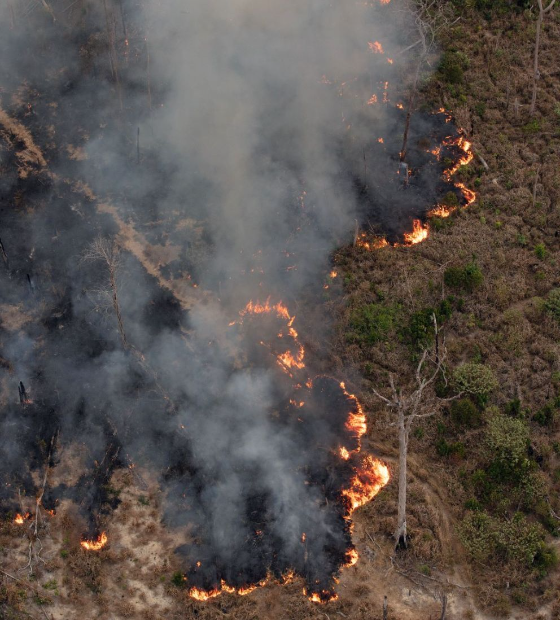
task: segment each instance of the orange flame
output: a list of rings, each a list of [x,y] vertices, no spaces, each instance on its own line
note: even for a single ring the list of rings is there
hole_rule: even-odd
[[[188,590],[188,595],[196,600],[201,601],[206,601],[219,595],[220,595],[221,591],[217,589],[212,590],[208,591],[204,590],[194,587],[193,587]]]
[[[377,41],[373,42],[368,42],[368,44],[369,48],[372,53],[377,53],[384,54],[384,51],[382,45]]]
[[[356,245],[364,248],[370,251],[377,250],[389,246],[388,242],[385,238],[379,237],[375,237],[368,241],[368,237],[366,233],[361,233],[358,237],[356,241]]]
[[[373,105],[377,103],[378,102],[378,98],[376,94],[373,94],[369,100],[368,101],[368,105]]]
[[[413,221],[413,230],[409,233],[404,233],[404,239],[405,245],[412,245],[420,243],[428,237],[429,233],[429,227],[426,223],[424,226],[421,221],[417,219]]]
[[[455,208],[441,205],[438,205],[427,213],[427,217],[431,217],[448,218],[455,210]]]
[[[14,519],[14,523],[20,525],[24,523],[24,520],[28,519],[30,517],[30,513],[26,512],[25,515],[20,515],[22,514],[17,513]]]
[[[347,567],[350,567],[356,564],[359,558],[359,555],[357,550],[355,549],[351,549],[347,551],[346,556],[347,563],[343,566]]]
[[[108,538],[105,532],[102,532],[96,539],[91,541],[85,540],[81,541],[81,545],[85,550],[94,551],[98,551],[102,549],[108,542]]]
[[[350,514],[358,508],[371,501],[388,482],[390,477],[388,467],[380,461],[368,455],[363,461],[362,466],[356,470],[356,474],[352,481],[350,488],[342,490],[342,494],[347,497],[350,503]]]
[[[342,447],[339,449],[339,453],[342,459],[347,460],[350,458],[350,454],[349,452],[345,447]]]

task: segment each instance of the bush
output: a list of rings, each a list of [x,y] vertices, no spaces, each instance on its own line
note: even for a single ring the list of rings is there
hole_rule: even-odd
[[[553,426],[556,419],[556,406],[552,403],[547,403],[545,406],[535,413],[532,419],[540,425],[549,427]]]
[[[469,66],[469,59],[464,53],[457,51],[446,51],[443,55],[438,69],[442,80],[447,83],[452,84],[459,84],[463,82],[464,76],[464,72]]]
[[[472,262],[463,267],[451,267],[446,270],[444,274],[444,283],[451,288],[462,289],[471,292],[477,287],[481,285],[484,279],[482,272],[476,263]]]
[[[516,513],[511,520],[504,520],[480,511],[470,511],[464,518],[459,527],[459,533],[461,540],[468,551],[476,561],[487,563],[493,560],[501,564],[505,562],[515,564],[521,567],[529,568],[538,562],[544,547],[544,531],[539,524],[531,523],[520,513]],[[554,562],[553,558],[543,556],[543,562],[550,567]]]
[[[483,364],[471,362],[460,366],[453,372],[453,381],[458,391],[478,396],[485,397],[491,392],[498,387],[498,382],[491,368]]]
[[[350,324],[351,332],[347,338],[360,343],[373,344],[383,339],[393,328],[397,310],[396,306],[388,307],[381,304],[369,304],[354,310],[350,318]]]
[[[410,318],[408,326],[402,330],[402,335],[404,340],[415,346],[424,347],[428,345],[433,341],[434,335],[434,316],[440,326],[452,316],[452,298],[447,298],[441,302],[437,308],[429,307],[414,313]]]
[[[488,469],[488,473],[495,479],[501,481],[519,482],[530,469],[530,463],[528,459],[529,431],[527,423],[521,419],[512,418],[499,413],[488,421],[488,430],[486,434],[486,440],[488,448],[493,460]]]
[[[481,425],[482,419],[482,414],[478,407],[469,399],[465,398],[453,402],[450,408],[450,412],[453,420],[458,424],[470,428],[475,428]]]
[[[556,321],[560,322],[560,288],[555,288],[549,292],[544,304],[545,311],[549,313]]]
[[[185,578],[182,572],[179,571],[175,571],[171,577],[171,581],[175,586],[179,587],[183,587],[185,584]]]
[[[543,243],[538,243],[540,244],[535,245],[534,251],[537,258],[541,260],[544,260],[548,254],[546,247]]]

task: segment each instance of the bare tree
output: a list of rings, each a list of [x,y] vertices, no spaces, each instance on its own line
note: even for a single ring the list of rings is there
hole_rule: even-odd
[[[374,395],[385,403],[387,407],[395,413],[396,419],[394,425],[398,428],[399,448],[398,508],[397,525],[394,535],[396,546],[406,548],[407,544],[407,462],[409,437],[412,426],[417,420],[435,415],[438,411],[441,403],[457,398],[458,396],[446,399],[437,398],[429,389],[443,371],[447,354],[444,339],[440,339],[440,333],[435,316],[433,316],[436,346],[433,355],[424,349],[415,372],[414,388],[409,395],[403,394],[402,389],[396,387],[393,374],[388,375],[391,392],[390,397],[385,397],[373,388]],[[426,372],[428,361],[433,366],[430,372]]]
[[[83,254],[83,261],[101,261],[107,269],[109,290],[103,288],[95,291],[98,297],[102,299],[109,296],[111,305],[117,318],[118,329],[124,349],[128,349],[129,345],[127,340],[119,302],[117,278],[121,257],[120,248],[116,241],[102,237],[97,237],[91,244]]]
[[[534,55],[533,84],[532,99],[530,109],[530,115],[534,115],[536,110],[537,90],[538,81],[540,77],[539,64],[540,43],[542,27],[545,15],[551,12],[557,0],[551,0],[549,5],[545,7],[542,0],[537,0],[538,3],[539,13],[537,21],[535,46]]]
[[[421,44],[421,52],[419,53],[413,80],[410,90],[403,139],[403,143],[400,155],[400,161],[404,162],[407,154],[408,136],[422,69],[428,62],[429,55],[434,46],[438,32],[445,27],[449,27],[457,22],[459,18],[450,23],[444,9],[445,5],[436,0],[414,0],[412,9],[414,13],[415,26],[420,38],[401,53],[411,50]]]

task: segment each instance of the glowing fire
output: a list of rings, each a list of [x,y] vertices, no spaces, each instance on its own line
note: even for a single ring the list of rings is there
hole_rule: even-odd
[[[339,453],[342,459],[347,460],[350,458],[350,454],[348,450],[344,447],[341,447],[339,451]]]
[[[439,205],[428,212],[427,215],[429,217],[438,217],[443,219],[447,218],[455,211],[455,207],[450,207]]]
[[[372,53],[377,53],[384,54],[384,51],[382,46],[380,42],[376,41],[374,42],[368,42],[368,44],[369,48]]]
[[[24,521],[30,517],[30,513],[25,513],[25,515],[21,515],[20,513],[17,513],[14,519],[14,523],[20,525],[24,523]]]
[[[346,558],[347,562],[346,561],[345,567],[350,567],[356,564],[359,558],[358,550],[354,549],[350,549],[346,554]]]
[[[384,238],[379,237],[375,237],[368,241],[368,237],[366,233],[361,233],[358,237],[356,241],[356,246],[362,247],[370,251],[377,250],[389,246],[388,241]]]
[[[376,94],[373,94],[371,98],[368,101],[368,105],[373,105],[377,103],[378,102],[378,98]]]
[[[85,540],[81,541],[81,545],[85,550],[94,551],[98,551],[102,549],[108,542],[108,538],[105,532],[102,532],[96,539],[91,541]]]
[[[191,587],[188,592],[189,596],[194,599],[200,601],[206,601],[219,595],[220,595],[221,591],[217,589],[212,590],[208,591],[204,590],[194,587]]]
[[[308,593],[307,588],[303,588],[303,594],[308,597],[308,599],[312,602],[318,603],[322,603],[332,601],[336,601],[339,596],[329,591],[314,592],[310,594]]]
[[[362,461],[362,467],[356,470],[356,474],[352,481],[351,487],[342,491],[342,494],[347,497],[350,503],[350,514],[360,507],[372,500],[388,482],[390,477],[388,467],[380,461],[369,455]]]
[[[412,245],[420,243],[428,237],[429,233],[429,227],[427,224],[423,225],[421,221],[415,219],[413,222],[413,228],[412,232],[406,233],[404,235],[404,239],[405,245]]]
[[[329,275],[332,279],[336,278],[338,276],[338,272],[336,270],[332,270]]]

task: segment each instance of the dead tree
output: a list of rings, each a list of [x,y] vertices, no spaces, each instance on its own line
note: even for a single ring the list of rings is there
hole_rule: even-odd
[[[434,315],[436,343],[436,349],[433,354],[429,353],[428,349],[424,349],[416,369],[414,379],[414,387],[408,395],[403,393],[402,389],[396,387],[393,374],[388,375],[391,392],[389,397],[382,396],[375,388],[372,392],[396,415],[396,421],[392,424],[398,428],[399,450],[398,503],[397,525],[394,535],[397,548],[407,548],[407,462],[409,437],[412,426],[417,420],[435,415],[439,410],[441,403],[457,398],[459,395],[445,399],[436,398],[429,388],[434,384],[439,375],[443,373],[446,357],[446,351],[445,342],[440,336],[436,320]],[[432,365],[431,371],[427,372],[428,362]]]
[[[120,305],[118,291],[118,281],[117,276],[120,265],[120,248],[115,240],[111,240],[103,237],[98,237],[88,248],[84,253],[82,260],[87,261],[98,261],[103,263],[107,271],[109,290],[105,288],[97,289],[95,292],[100,300],[109,296],[111,305],[116,316],[119,334],[124,348],[128,350],[129,346],[124,327]]]
[[[408,51],[421,45],[421,52],[419,53],[413,80],[410,90],[403,136],[403,142],[400,154],[400,161],[404,163],[407,153],[409,131],[420,79],[424,65],[428,63],[428,58],[435,44],[438,32],[444,27],[449,27],[459,20],[449,23],[443,6],[438,0],[414,0],[414,12],[415,26],[419,36],[418,40],[402,52]]]
[[[536,29],[536,37],[534,53],[533,82],[533,86],[532,99],[530,109],[530,116],[534,115],[536,110],[537,88],[538,81],[540,77],[539,64],[540,43],[542,27],[545,15],[551,12],[557,0],[551,0],[550,4],[545,8],[542,0],[537,0],[538,4],[539,12]]]

